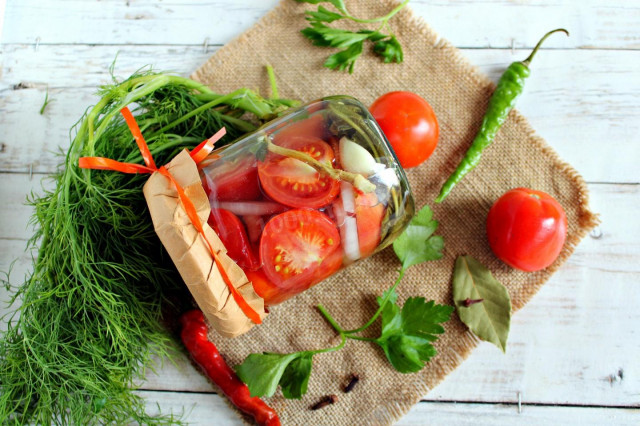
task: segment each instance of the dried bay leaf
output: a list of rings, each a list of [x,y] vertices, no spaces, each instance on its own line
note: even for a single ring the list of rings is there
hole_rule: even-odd
[[[482,264],[470,256],[459,256],[456,261],[453,280],[453,299],[460,319],[480,339],[493,343],[504,352],[506,351],[506,344],[510,326],[511,308],[511,303],[509,295],[505,287],[493,277],[490,271]],[[482,299],[482,302],[469,305],[464,303],[468,299],[472,301]]]

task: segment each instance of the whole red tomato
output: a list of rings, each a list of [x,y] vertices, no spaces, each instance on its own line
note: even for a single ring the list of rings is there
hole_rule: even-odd
[[[543,269],[553,263],[559,254],[564,244],[567,231],[567,221],[565,213],[562,207],[555,199],[545,192],[522,188],[516,188],[507,192],[496,201],[490,210],[487,219],[487,234],[490,246],[497,257],[512,267],[525,271],[535,271]]]
[[[396,91],[387,93],[378,98],[370,107],[370,112],[383,130],[403,168],[410,168],[420,165],[432,154],[436,147],[439,135],[439,125],[434,111],[426,101],[415,93],[403,91]]]

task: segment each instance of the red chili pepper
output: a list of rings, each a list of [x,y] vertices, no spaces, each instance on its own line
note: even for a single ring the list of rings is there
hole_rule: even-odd
[[[182,327],[181,336],[183,343],[194,360],[204,371],[209,378],[213,381],[239,410],[253,417],[257,424],[267,426],[280,426],[280,420],[274,409],[269,406],[258,397],[251,397],[247,385],[242,382],[221,356],[215,345],[209,341],[207,336],[208,332],[203,313],[199,310],[191,310],[182,315],[180,322]]]

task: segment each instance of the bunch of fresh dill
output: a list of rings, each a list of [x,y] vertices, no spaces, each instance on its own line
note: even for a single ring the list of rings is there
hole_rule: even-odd
[[[76,133],[59,173],[54,176],[55,189],[29,200],[35,211],[32,222],[36,231],[29,243],[32,250],[37,250],[31,275],[20,286],[9,287],[18,308],[8,321],[8,331],[0,340],[0,423],[37,424],[174,423],[178,420],[171,413],[152,417],[146,414],[144,400],[133,391],[135,381],[141,379],[152,356],[167,357],[172,351],[172,335],[162,323],[166,308],[182,298],[184,285],[154,232],[142,191],[147,175],[127,175],[116,172],[83,170],[78,167],[79,156],[101,156],[120,161],[141,162],[141,156],[126,125],[118,113],[123,106],[131,106],[157,164],[165,164],[183,148],[192,148],[225,125],[228,134],[219,144],[227,143],[292,105],[289,101],[263,98],[244,88],[227,95],[218,95],[199,83],[182,77],[148,72],[139,72],[122,82],[100,88],[101,100],[76,124]],[[248,112],[252,121],[246,121]]]

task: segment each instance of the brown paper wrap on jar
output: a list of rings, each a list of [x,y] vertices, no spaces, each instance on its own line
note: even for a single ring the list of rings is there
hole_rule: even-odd
[[[232,296],[213,259],[205,241],[193,225],[179,199],[175,185],[166,177],[156,171],[149,179],[143,190],[156,232],[198,305],[214,328],[224,337],[235,337],[248,331],[255,325],[243,312]],[[166,167],[175,180],[183,189],[195,207],[203,226],[206,237],[219,257],[231,282],[246,301],[263,319],[266,315],[263,299],[257,295],[242,269],[226,254],[226,249],[217,235],[207,223],[210,212],[209,200],[202,186],[196,164],[186,150],[176,156]]]

